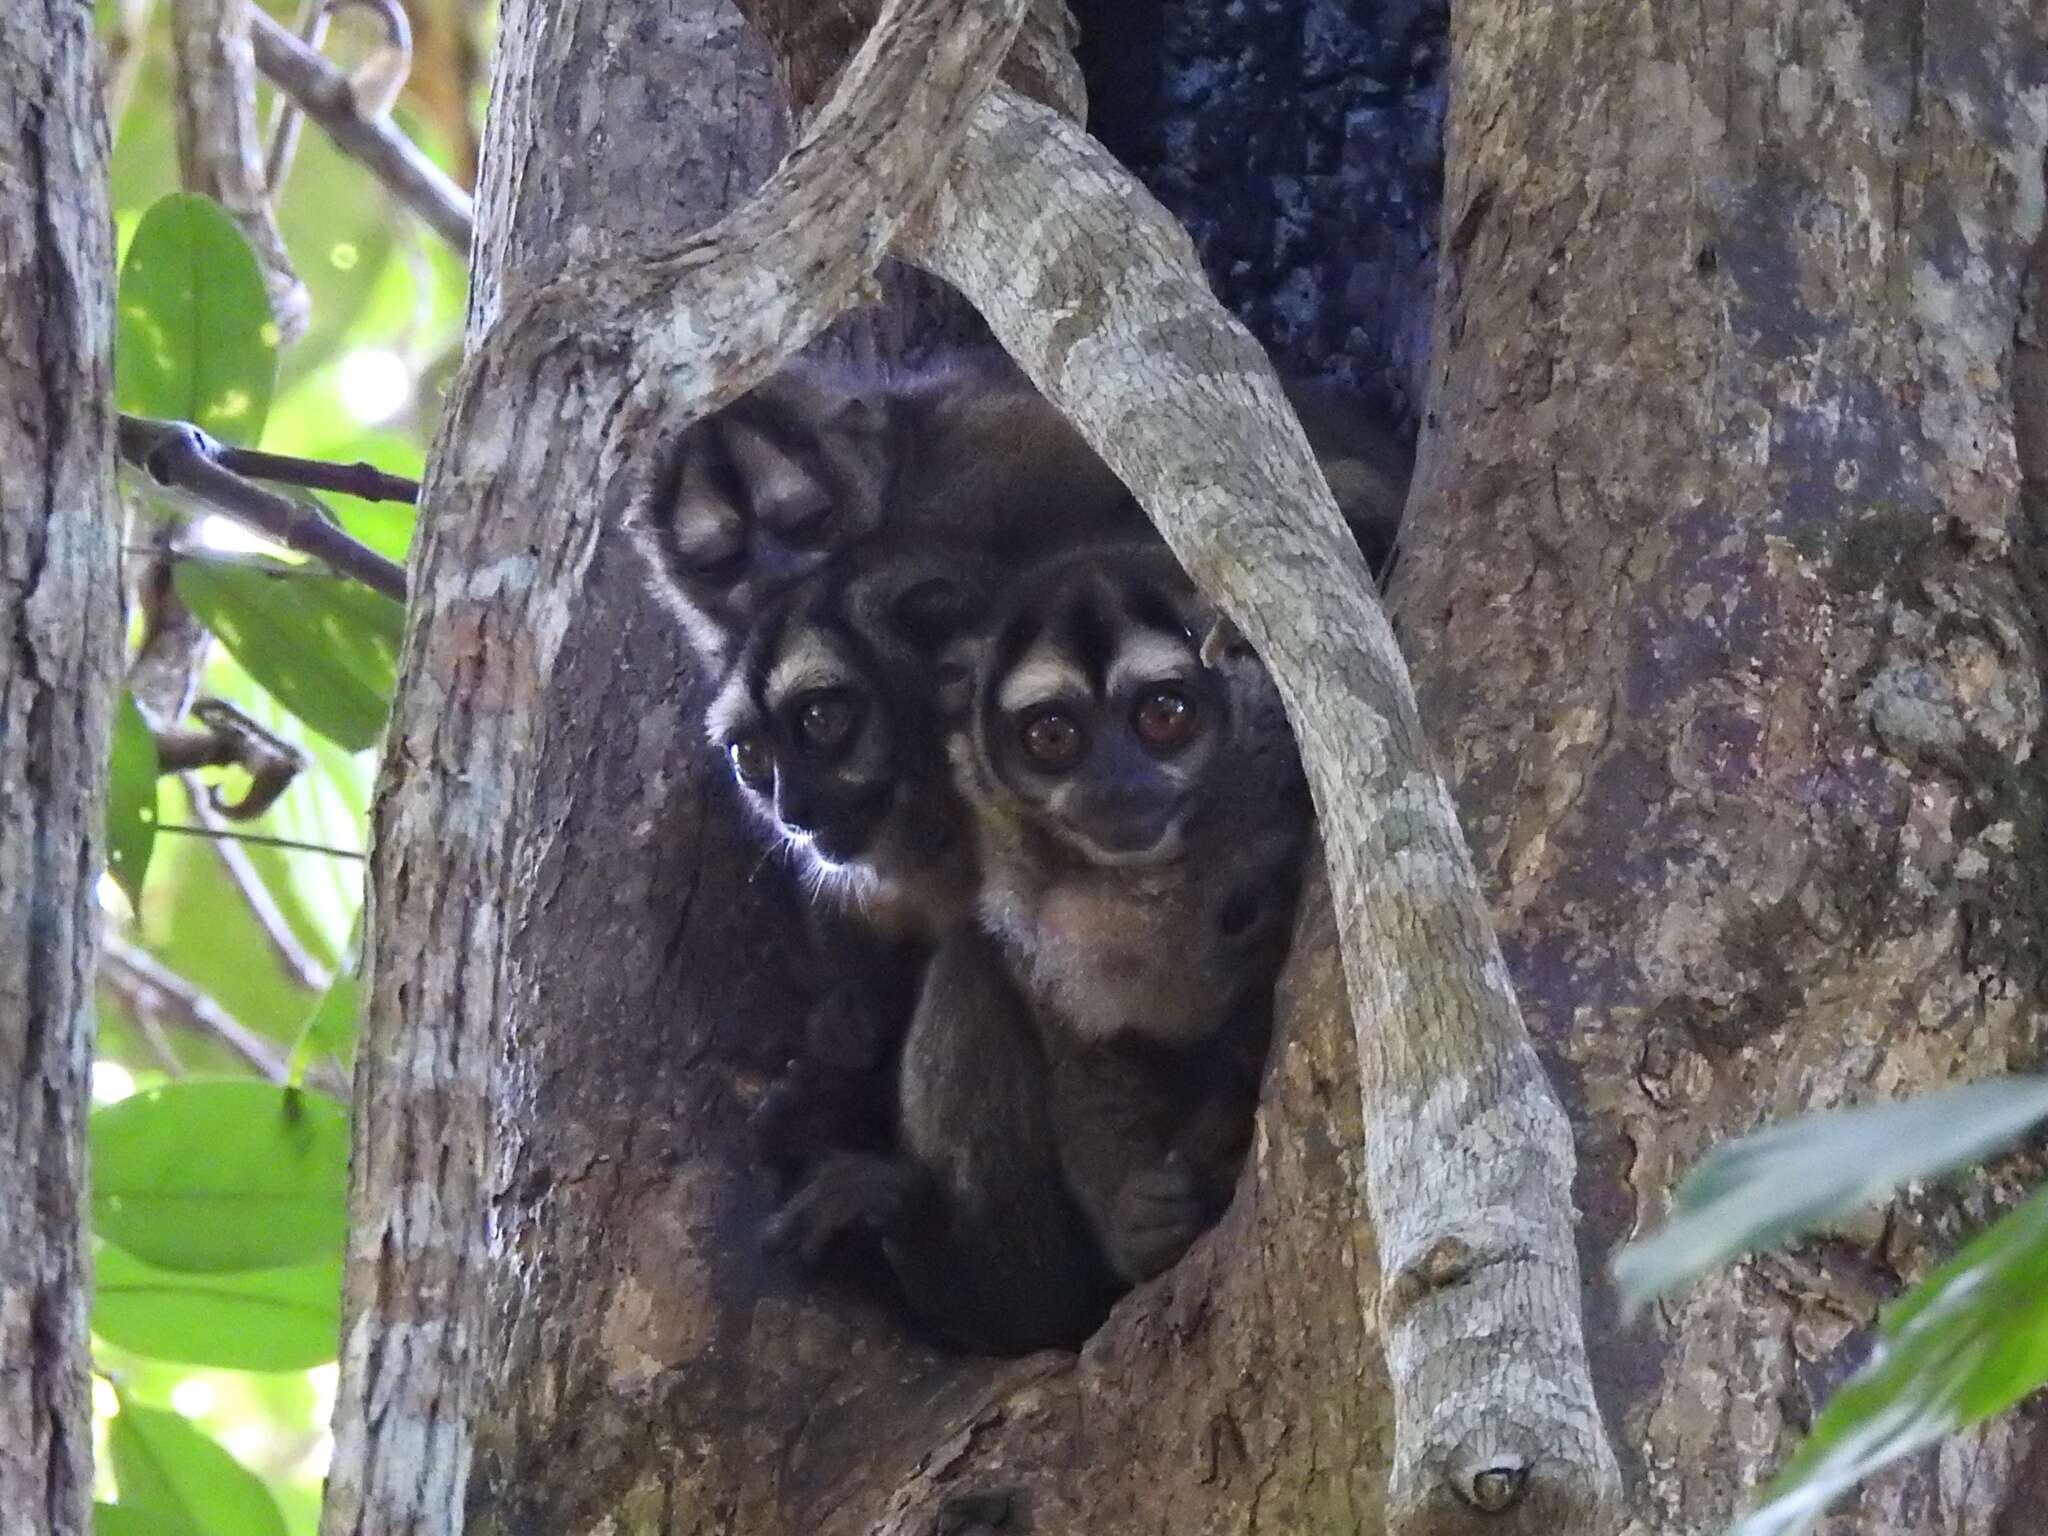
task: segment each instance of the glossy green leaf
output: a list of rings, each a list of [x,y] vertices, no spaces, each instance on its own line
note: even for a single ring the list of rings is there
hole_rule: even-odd
[[[152,1265],[183,1271],[232,1271],[310,1264],[340,1257],[345,1231],[344,1201],[349,1135],[342,1108],[317,1095],[250,1080],[187,1081],[148,1090],[95,1111],[91,1120],[93,1230]]]
[[[219,1273],[160,1270],[109,1244],[96,1255],[92,1328],[101,1339],[144,1356],[187,1364],[253,1371],[302,1370],[334,1360],[337,1350],[342,1265],[339,1260],[296,1267]]]
[[[1676,1191],[1673,1216],[1662,1230],[1619,1251],[1611,1266],[1627,1314],[1655,1296],[1743,1254],[1816,1228],[1846,1211],[1884,1199],[1901,1184],[1983,1159],[2048,1115],[2048,1077],[2012,1077],[1976,1083],[1891,1104],[1799,1117],[1723,1146],[1702,1161]]]
[[[131,695],[124,691],[117,709],[111,751],[107,827],[109,871],[133,904],[140,904],[142,886],[153,849],[157,825],[158,758],[154,740]]]
[[[175,570],[176,591],[254,679],[314,729],[351,752],[375,745],[387,714],[394,683],[404,616],[402,606],[353,582],[275,561],[253,559],[244,561],[181,561]]]
[[[1834,1498],[1878,1469],[2013,1405],[2048,1380],[2048,1189],[2041,1190],[1968,1245],[1962,1252],[1886,1311],[1875,1352],[1866,1367],[1834,1394],[1802,1448],[1767,1492],[1765,1504],[1737,1527],[1735,1536],[1789,1536],[1808,1527]]]
[[[190,421],[230,444],[254,445],[260,438],[276,380],[278,335],[255,256],[237,228],[217,204],[198,194],[175,193],[158,200],[145,214],[128,250],[119,278],[116,398],[122,412]]]
[[[95,1503],[91,1522],[93,1536],[199,1536],[197,1528],[180,1516],[126,1504]]]
[[[178,1517],[203,1536],[287,1536],[283,1516],[264,1484],[204,1433],[176,1413],[125,1402],[109,1427],[109,1446],[115,1479],[123,1504]]]

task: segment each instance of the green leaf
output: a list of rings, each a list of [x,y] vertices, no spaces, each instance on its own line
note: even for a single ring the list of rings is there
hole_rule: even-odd
[[[249,1080],[185,1081],[152,1089],[94,1111],[90,1124],[94,1231],[154,1266],[185,1271],[224,1271],[272,1268],[336,1259],[343,1252],[348,1131],[343,1109],[316,1095]]]
[[[158,758],[154,740],[131,695],[124,691],[116,713],[110,761],[110,789],[107,821],[108,869],[133,904],[139,906],[141,889],[152,852],[157,824]]]
[[[1962,1252],[1886,1310],[1877,1348],[1867,1366],[1835,1393],[1799,1452],[1767,1492],[1765,1504],[1736,1528],[1735,1536],[1788,1536],[1807,1527],[1834,1497],[1878,1469],[2007,1408],[2048,1380],[2048,1189],[2043,1189],[1965,1247]]]
[[[282,1514],[264,1484],[209,1437],[174,1412],[124,1403],[109,1427],[109,1448],[122,1503],[180,1518],[203,1536],[287,1536]]]
[[[260,438],[276,380],[278,336],[255,255],[220,206],[198,194],[175,193],[158,200],[145,214],[129,248],[119,278],[116,389],[118,409],[134,414],[190,421],[228,443],[252,446]]]
[[[253,1371],[302,1371],[335,1359],[337,1351],[342,1266],[339,1261],[277,1269],[208,1274],[157,1269],[108,1244],[96,1255],[92,1331],[107,1342],[149,1357],[187,1364]]]
[[[1651,1298],[1742,1254],[1817,1228],[1846,1211],[1884,1199],[1900,1184],[1983,1159],[2048,1115],[2048,1076],[1994,1079],[1891,1104],[1799,1117],[1728,1144],[1706,1157],[1677,1189],[1672,1220],[1661,1231],[1621,1249],[1612,1262],[1612,1275],[1622,1294],[1624,1314],[1632,1314]]]
[[[93,1508],[92,1525],[93,1536],[199,1536],[197,1528],[180,1516],[124,1504],[96,1503]]]
[[[403,606],[350,581],[273,560],[180,561],[173,576],[177,593],[255,679],[310,726],[349,751],[375,746],[388,711],[404,622]]]

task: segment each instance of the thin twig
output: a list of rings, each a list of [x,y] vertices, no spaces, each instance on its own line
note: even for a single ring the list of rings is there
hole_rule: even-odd
[[[213,998],[169,969],[140,947],[130,944],[110,930],[102,933],[99,979],[139,1019],[168,1024],[202,1036],[233,1052],[262,1077],[274,1083],[284,1083],[287,1073],[285,1055],[275,1045],[237,1020]]]
[[[251,845],[318,854],[347,860],[362,861],[366,856],[358,851],[269,835],[237,832],[223,828],[165,822],[158,825],[158,832],[232,841]]]
[[[214,460],[223,468],[245,477],[331,491],[374,502],[417,503],[419,482],[406,477],[389,474],[364,461],[344,464],[215,444]]]
[[[162,1026],[168,1025],[203,1037],[229,1050],[268,1082],[282,1084],[289,1080],[289,1060],[276,1044],[239,1021],[208,994],[175,973],[143,949],[125,941],[107,925],[102,932],[98,980],[123,1003],[146,1032],[160,1039]],[[305,1073],[306,1085],[346,1101],[350,1088],[345,1076],[329,1064],[312,1065]]]
[[[259,68],[334,140],[337,146],[360,162],[397,197],[436,230],[466,261],[472,237],[473,213],[471,199],[387,120],[367,121],[358,113],[349,79],[282,26],[251,7],[251,28]]]
[[[286,974],[301,988],[314,994],[323,993],[333,980],[329,972],[311,956],[297,938],[247,851],[233,838],[216,837],[213,849]],[[180,778],[193,812],[201,825],[216,833],[228,830],[218,824],[205,786],[189,773]]]
[[[303,119],[296,102],[287,94],[279,92],[273,107],[264,177],[266,187],[273,200],[279,196],[295,156]],[[330,17],[329,0],[303,0],[294,29],[295,35],[310,49],[317,52],[322,48]]]
[[[293,550],[318,558],[334,570],[402,603],[406,598],[405,570],[305,507],[245,481],[224,466],[221,445],[192,425],[122,416],[117,427],[121,458],[140,468],[161,484],[174,486]],[[395,479],[370,471],[381,480]]]

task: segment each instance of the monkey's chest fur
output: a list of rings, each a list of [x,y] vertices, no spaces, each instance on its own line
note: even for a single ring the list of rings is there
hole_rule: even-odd
[[[1249,1009],[1265,1012],[1289,936],[1299,880],[1298,838],[1275,833],[1250,836],[1221,868],[1215,860],[1186,859],[1155,867],[1113,868],[1039,860],[999,861],[986,873],[981,902],[984,920],[998,938],[1042,1021],[1087,1042],[1134,1036],[1174,1045],[1207,1039]]]

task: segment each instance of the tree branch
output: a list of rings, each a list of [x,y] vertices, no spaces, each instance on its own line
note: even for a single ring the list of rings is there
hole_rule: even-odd
[[[302,334],[310,319],[311,298],[291,264],[269,200],[255,121],[255,71],[248,29],[257,9],[246,0],[171,0],[171,23],[176,71],[177,142],[181,184],[220,203],[250,243],[260,267],[282,343],[287,344]]]
[[[282,1084],[286,1079],[285,1055],[264,1038],[238,1021],[208,994],[188,982],[139,947],[128,943],[106,926],[102,934],[99,981],[137,1017],[173,1026],[228,1049],[265,1080]]]
[[[313,119],[345,153],[353,157],[467,260],[474,230],[471,199],[386,118],[367,120],[358,112],[350,80],[292,33],[251,6],[251,33],[256,60],[263,73]]]
[[[1267,663],[1295,725],[1323,831],[1360,1063],[1370,1205],[1382,1248],[1381,1316],[1397,1414],[1388,1529],[1396,1533],[1608,1531],[1619,1507],[1619,1475],[1594,1401],[1583,1341],[1574,1230],[1572,1133],[1528,1040],[1447,787],[1430,761],[1406,670],[1369,580],[1262,348],[1212,297],[1185,232],[1090,137],[1058,114],[999,87],[986,100],[926,219],[906,229],[899,253],[961,289],[1038,386],[1070,416],[1146,507],[1190,575],[1219,601]]]
[[[545,535],[528,542],[524,492],[568,462],[582,486],[649,462],[648,424],[670,431],[760,381],[862,289],[904,214],[928,195],[1014,34],[1026,0],[893,0],[810,131],[752,201],[660,261],[617,268],[594,265],[509,303],[463,367],[438,436],[422,498],[435,532],[425,543],[376,807],[364,1033],[359,1048],[341,1375],[322,1529],[326,1536],[450,1536],[460,1531],[481,1362],[493,1348],[496,1320],[484,1304],[485,1270],[474,1244],[511,1129],[498,1126],[496,1064],[532,1020],[517,989],[519,927],[506,921],[504,875],[528,855],[527,786],[550,739],[550,686],[560,680],[569,610],[611,522],[597,498],[544,508]],[[549,429],[506,434],[538,398]],[[496,311],[495,274],[479,273],[479,316]],[[431,735],[432,772],[400,768]],[[452,674],[428,656],[465,656]],[[520,575],[480,582],[482,569]]]
[[[319,559],[334,570],[402,603],[406,600],[407,584],[403,568],[362,544],[311,509],[248,483],[224,466],[229,452],[202,430],[190,425],[123,416],[118,425],[119,451],[125,461],[145,471],[160,484],[179,488],[228,516],[294,550]],[[384,499],[405,500],[409,484],[362,464],[339,470],[330,478],[329,489],[376,489]],[[307,462],[236,451],[244,463],[253,458],[273,470],[287,465],[304,472]]]

